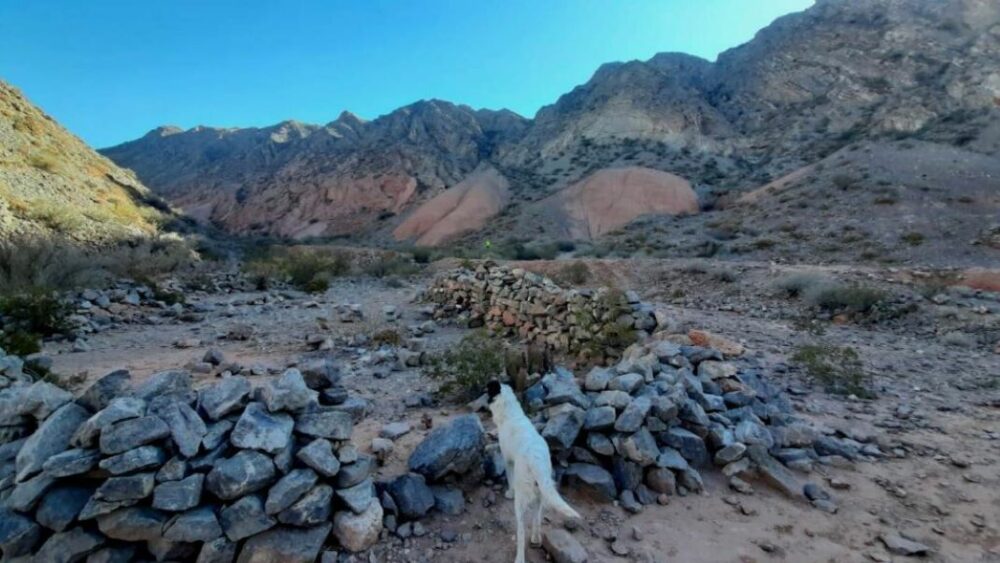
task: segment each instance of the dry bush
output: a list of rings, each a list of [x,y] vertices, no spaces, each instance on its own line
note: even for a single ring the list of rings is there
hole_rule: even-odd
[[[348,274],[351,269],[351,262],[345,253],[329,249],[319,248],[301,248],[269,247],[259,252],[244,263],[244,271],[252,278],[258,289],[265,289],[275,282],[286,282],[301,290],[309,292],[325,292],[332,278]]]
[[[581,285],[587,283],[591,277],[591,273],[589,267],[583,262],[572,262],[574,263],[564,265],[553,275],[553,279],[558,283],[562,285]]]

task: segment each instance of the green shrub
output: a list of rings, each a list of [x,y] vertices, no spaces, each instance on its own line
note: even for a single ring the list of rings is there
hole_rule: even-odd
[[[262,251],[252,252],[252,257],[244,263],[243,270],[259,290],[267,289],[276,281],[287,282],[296,288],[307,292],[314,293],[326,291],[332,278],[347,274],[350,270],[350,262],[345,254],[325,249],[309,248],[296,248],[286,249],[273,247]]]
[[[3,349],[6,353],[24,357],[41,351],[40,336],[36,334],[23,331],[14,331],[10,332],[0,332],[0,349]]]
[[[435,359],[430,373],[432,377],[441,381],[440,391],[447,395],[457,396],[462,399],[475,397],[482,393],[490,380],[501,377],[505,371],[505,350],[502,341],[492,337],[484,330],[478,330],[466,336],[457,344]]]
[[[44,337],[68,332],[72,328],[69,319],[73,307],[58,298],[53,292],[36,290],[9,295],[0,299],[0,315],[3,321],[3,331],[0,335],[0,347],[12,354],[24,356],[41,351],[39,341]]]
[[[800,345],[790,360],[803,367],[808,375],[823,386],[830,392],[841,394],[851,394],[864,398],[873,398],[874,394],[871,388],[870,380],[856,351],[849,347],[840,347],[824,344]]]
[[[421,247],[415,247],[411,252],[413,257],[413,261],[418,264],[426,264],[430,262],[432,257],[431,250],[427,248]]]

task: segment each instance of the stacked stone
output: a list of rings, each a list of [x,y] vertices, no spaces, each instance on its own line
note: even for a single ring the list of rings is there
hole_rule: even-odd
[[[357,452],[349,443],[357,411],[348,408],[336,366],[315,364],[292,370],[254,390],[244,377],[233,376],[193,391],[189,372],[164,371],[133,387],[127,371],[104,376],[75,401],[71,394],[45,382],[13,385],[0,392],[0,420],[4,425],[16,421],[28,430],[25,438],[6,434],[0,449],[0,547],[4,560],[66,561],[193,560],[215,562],[315,561],[331,534],[344,549],[362,551],[378,541],[383,515],[371,476],[374,460]]]
[[[505,336],[515,336],[526,342],[560,352],[578,352],[602,341],[601,336],[610,330],[627,329],[637,335],[653,332],[657,327],[657,319],[652,307],[641,303],[636,292],[618,292],[604,288],[597,290],[563,289],[548,278],[518,268],[512,269],[487,261],[477,266],[474,270],[460,269],[438,279],[426,292],[425,297],[436,304],[435,318],[459,317],[473,328],[483,326]],[[602,350],[613,353],[621,351]]]
[[[718,350],[660,340],[628,348],[622,361],[610,368],[595,367],[579,382],[571,372],[558,368],[525,391],[525,403],[537,413],[536,423],[551,446],[566,485],[584,490],[606,500],[618,500],[628,510],[636,511],[666,495],[696,493],[704,488],[700,470],[718,466],[736,490],[750,486],[743,479],[758,476],[792,497],[807,496],[819,509],[836,510],[826,493],[814,485],[801,485],[793,470],[808,473],[816,463],[835,463],[879,453],[874,445],[866,446],[832,436],[824,436],[794,416],[790,402],[781,390],[765,381],[757,368],[727,361]]]

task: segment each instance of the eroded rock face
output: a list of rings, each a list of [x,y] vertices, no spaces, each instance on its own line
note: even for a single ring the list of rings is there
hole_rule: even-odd
[[[467,232],[479,230],[492,218],[504,209],[509,201],[509,182],[493,167],[484,165],[477,169],[465,179],[429,200],[413,211],[392,233],[397,240],[413,239],[418,246],[437,246]]]

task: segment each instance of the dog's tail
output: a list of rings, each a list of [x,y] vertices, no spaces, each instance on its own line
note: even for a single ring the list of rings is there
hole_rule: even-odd
[[[536,480],[543,502],[546,506],[555,510],[567,518],[574,519],[581,519],[580,515],[563,499],[556,489],[555,484],[550,474],[536,475]]]

